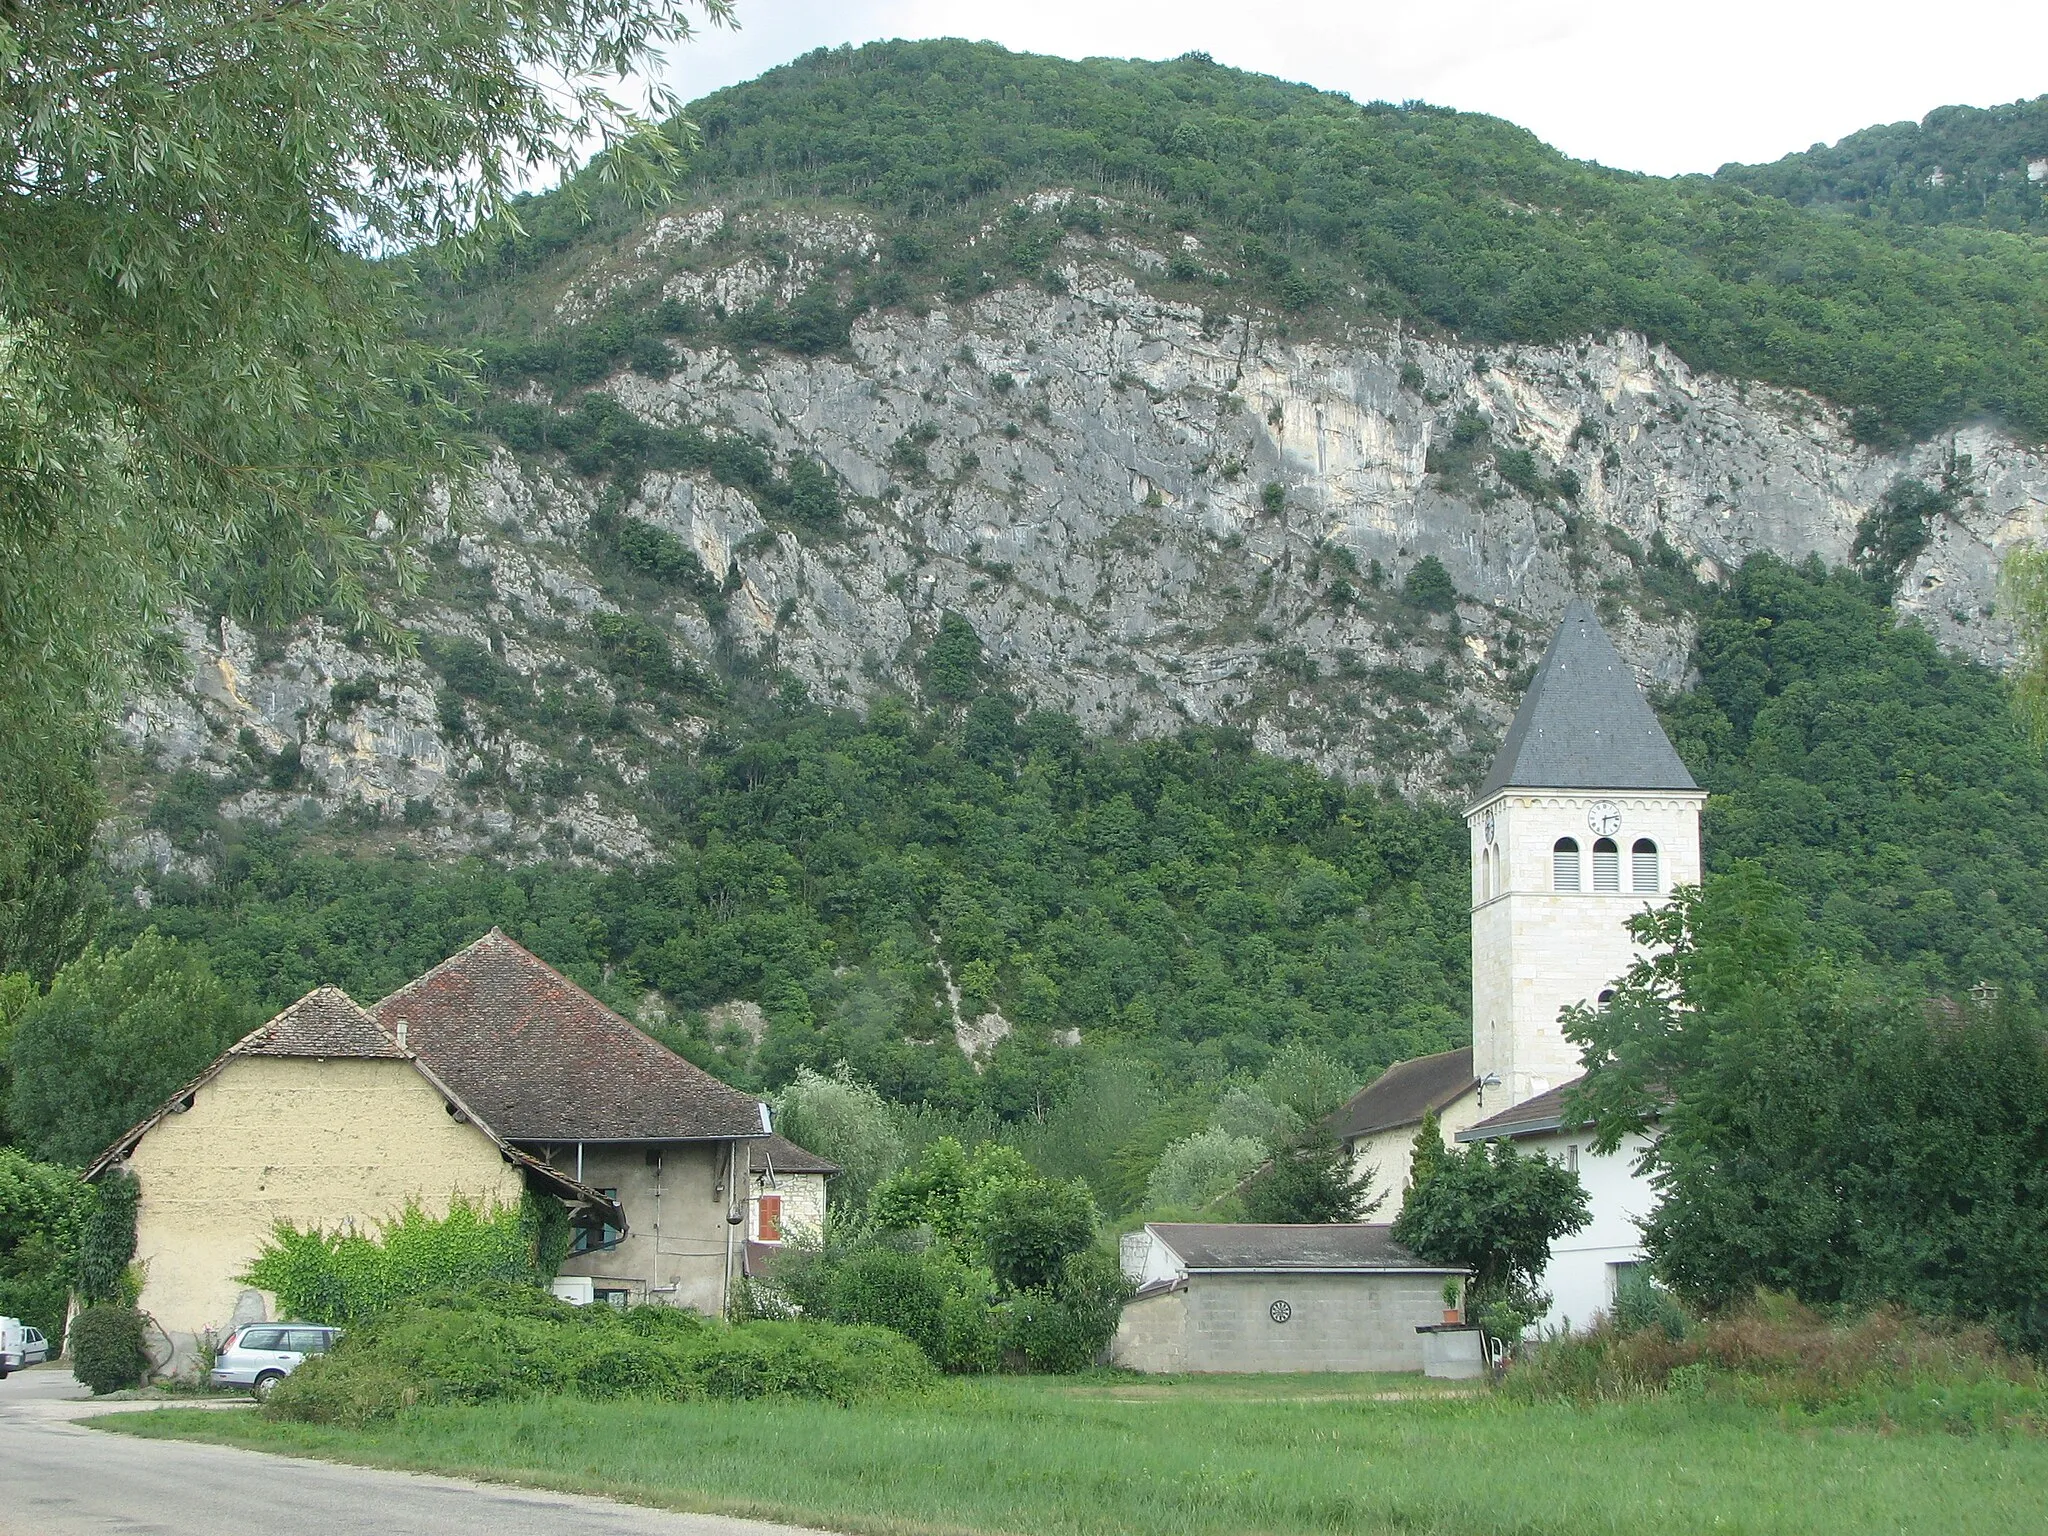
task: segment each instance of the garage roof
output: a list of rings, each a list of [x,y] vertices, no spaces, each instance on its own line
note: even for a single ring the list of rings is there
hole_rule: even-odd
[[[1173,1252],[1189,1273],[1289,1271],[1408,1271],[1463,1273],[1463,1269],[1430,1264],[1393,1240],[1388,1224],[1299,1224],[1151,1223],[1146,1230]]]

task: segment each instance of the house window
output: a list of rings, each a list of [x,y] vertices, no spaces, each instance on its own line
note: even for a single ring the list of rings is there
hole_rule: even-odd
[[[778,1194],[761,1194],[756,1199],[757,1223],[756,1239],[765,1243],[781,1242],[782,1196]]]
[[[615,1246],[624,1236],[622,1229],[600,1221],[586,1220],[575,1224],[570,1252],[576,1253],[597,1251]],[[599,1191],[606,1199],[616,1203],[617,1189],[607,1188]]]
[[[1660,881],[1657,845],[1647,838],[1635,840],[1632,849],[1633,887],[1636,892],[1657,892],[1660,888]]]
[[[629,1288],[596,1288],[593,1292],[593,1302],[602,1305],[608,1305],[621,1310],[626,1310],[631,1306],[632,1294]]]
[[[1593,866],[1594,886],[1595,892],[1616,892],[1620,891],[1619,870],[1619,857],[1617,844],[1611,839],[1603,837],[1597,840],[1593,847]]]
[[[1554,845],[1553,854],[1554,890],[1576,892],[1580,889],[1580,849],[1574,838],[1560,838]]]
[[[1566,1151],[1565,1164],[1567,1171],[1576,1174],[1579,1170],[1579,1146],[1575,1144],[1568,1144]]]

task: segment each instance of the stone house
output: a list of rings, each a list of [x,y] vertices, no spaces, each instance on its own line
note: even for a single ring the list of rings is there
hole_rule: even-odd
[[[658,1043],[495,929],[367,1011],[332,986],[308,995],[235,1046],[96,1161],[86,1178],[125,1166],[140,1182],[136,1253],[145,1275],[141,1303],[170,1341],[174,1370],[189,1365],[202,1334],[270,1317],[275,1300],[238,1281],[280,1220],[302,1227],[373,1229],[412,1201],[438,1216],[458,1197],[490,1204],[516,1203],[529,1190],[566,1204],[576,1233],[561,1273],[576,1296],[622,1304],[653,1301],[721,1314],[750,1244],[774,1245],[798,1226],[822,1226],[830,1164],[773,1135],[766,1104],[719,1081]]]
[[[89,1180],[122,1166],[139,1181],[136,1255],[143,1277],[139,1306],[156,1322],[158,1366],[169,1374],[194,1370],[202,1336],[270,1317],[273,1300],[239,1280],[280,1221],[328,1229],[373,1227],[414,1200],[431,1215],[443,1215],[457,1196],[488,1205],[516,1203],[529,1188],[589,1220],[618,1219],[600,1195],[509,1142],[426,1064],[338,989],[323,986],[239,1041],[147,1119],[127,1132],[85,1172]]]
[[[1135,1287],[1111,1347],[1112,1364],[1147,1372],[1420,1372],[1425,1367],[1425,1332],[1443,1320],[1445,1281],[1463,1282],[1464,1270],[1426,1264],[1393,1240],[1386,1224],[1296,1224],[1154,1223],[1124,1238],[1120,1257],[1126,1277]]]
[[[375,1006],[373,1013],[391,1034],[403,1039],[513,1143],[562,1174],[596,1190],[622,1210],[623,1220],[582,1227],[561,1275],[589,1279],[595,1298],[624,1305],[655,1300],[720,1315],[738,1268],[750,1218],[754,1152],[772,1133],[766,1104],[717,1080],[663,1046],[495,929]]]

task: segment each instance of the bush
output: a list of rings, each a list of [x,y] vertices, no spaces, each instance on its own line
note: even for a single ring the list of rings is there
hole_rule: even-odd
[[[947,1289],[923,1255],[876,1247],[860,1252],[843,1265],[833,1278],[828,1301],[830,1319],[841,1323],[875,1325],[891,1328],[916,1344],[933,1363],[944,1364],[947,1354]]]
[[[891,1330],[816,1322],[755,1322],[727,1328],[680,1309],[649,1305],[622,1312],[604,1306],[573,1308],[535,1287],[500,1283],[403,1307],[343,1337],[330,1354],[308,1362],[276,1389],[268,1410],[287,1419],[359,1425],[390,1416],[416,1403],[471,1403],[557,1394],[593,1399],[646,1398],[675,1401],[701,1397],[752,1398],[783,1395],[846,1403],[888,1393],[917,1390],[931,1381],[932,1368],[916,1347]]]
[[[1440,560],[1433,555],[1424,555],[1409,571],[1404,581],[1403,594],[1411,604],[1426,611],[1435,612],[1449,612],[1455,607],[1457,599],[1455,584]]]
[[[73,1320],[68,1340],[74,1377],[97,1395],[140,1385],[151,1367],[141,1313],[131,1306],[99,1305],[86,1308]]]
[[[457,1197],[445,1217],[431,1217],[414,1201],[373,1237],[350,1229],[329,1233],[280,1222],[241,1281],[276,1294],[283,1314],[335,1326],[355,1326],[399,1303],[433,1293],[471,1288],[489,1281],[536,1282],[550,1276],[561,1254],[543,1254],[549,1243],[547,1197],[527,1196],[520,1207],[485,1208]]]

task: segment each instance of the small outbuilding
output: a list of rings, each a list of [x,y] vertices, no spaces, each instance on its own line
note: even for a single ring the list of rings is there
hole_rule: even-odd
[[[1386,1224],[1152,1224],[1124,1238],[1121,1253],[1124,1274],[1137,1289],[1123,1313],[1111,1354],[1113,1364],[1145,1372],[1421,1372],[1424,1368],[1425,1328],[1442,1323],[1446,1279],[1463,1284],[1464,1270],[1429,1264],[1393,1241]]]

